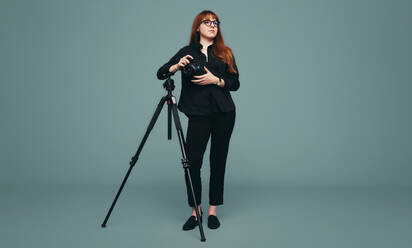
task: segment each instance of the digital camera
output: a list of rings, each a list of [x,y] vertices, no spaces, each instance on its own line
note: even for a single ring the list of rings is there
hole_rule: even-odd
[[[192,77],[196,75],[197,76],[207,73],[206,72],[204,68],[204,63],[203,63],[200,61],[192,59],[189,58],[190,63],[185,66],[182,68],[182,72],[185,76]]]

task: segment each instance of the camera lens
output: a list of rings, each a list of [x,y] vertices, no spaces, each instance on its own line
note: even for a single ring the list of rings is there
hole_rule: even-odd
[[[195,75],[201,75],[206,73],[206,72],[203,67],[204,66],[202,62],[195,60],[189,59],[190,63],[183,67],[182,72],[185,76],[192,77]]]

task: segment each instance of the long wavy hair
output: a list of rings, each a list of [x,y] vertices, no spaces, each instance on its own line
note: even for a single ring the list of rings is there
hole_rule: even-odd
[[[215,44],[211,52],[216,56],[222,59],[222,61],[228,65],[229,71],[233,73],[238,73],[234,67],[234,60],[232,51],[229,47],[225,45],[222,35],[221,31],[221,27],[219,25],[217,34],[214,40]],[[202,21],[208,18],[213,18],[219,22],[219,17],[212,11],[208,10],[204,10],[198,14],[195,18],[192,26],[189,45],[191,45],[196,42],[200,42],[200,33],[196,29],[201,25]]]

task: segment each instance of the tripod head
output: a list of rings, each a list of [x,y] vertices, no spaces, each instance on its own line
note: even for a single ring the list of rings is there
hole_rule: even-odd
[[[166,79],[166,80],[163,84],[163,86],[166,90],[170,92],[174,90],[174,88],[175,88],[173,79],[171,79],[171,76],[174,75],[175,72],[168,72],[164,73],[157,77],[160,79]]]
[[[175,87],[174,82],[174,80],[170,78],[172,76],[170,75],[169,75],[165,82],[163,84],[163,88],[165,88],[168,92],[173,91]]]

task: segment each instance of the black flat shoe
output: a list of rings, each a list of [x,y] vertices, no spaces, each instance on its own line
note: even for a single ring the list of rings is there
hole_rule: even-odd
[[[198,221],[196,220],[196,216],[192,216],[194,215],[190,216],[188,220],[187,220],[183,226],[183,230],[185,230],[185,231],[194,229],[198,224]],[[203,211],[201,209],[201,213],[200,220],[202,222]]]
[[[211,229],[217,229],[220,225],[220,223],[217,217],[218,216],[213,215],[209,215],[208,218],[208,227]]]

